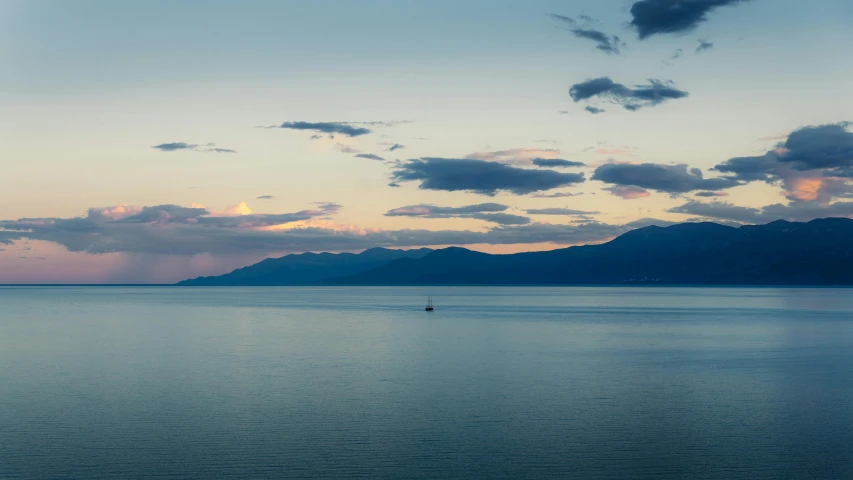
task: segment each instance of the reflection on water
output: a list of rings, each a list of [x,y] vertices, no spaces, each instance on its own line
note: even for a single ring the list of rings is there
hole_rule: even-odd
[[[853,466],[853,295],[842,289],[569,288],[0,288],[0,478],[382,478],[654,478],[658,479],[805,478],[852,478]],[[436,312],[422,311],[427,294],[435,298]]]

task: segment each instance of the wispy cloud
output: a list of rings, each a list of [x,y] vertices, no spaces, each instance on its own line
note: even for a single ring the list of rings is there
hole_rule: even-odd
[[[568,29],[575,37],[592,41],[596,43],[596,48],[608,54],[619,54],[621,50],[625,45],[617,35],[610,35],[596,28],[592,28],[589,24],[596,23],[591,17],[584,15],[579,16],[580,22],[571,17],[552,13],[548,14],[551,18],[571,27]]]
[[[543,208],[541,209],[527,209],[526,213],[530,215],[548,215],[571,216],[587,216],[601,213],[597,211],[586,211],[564,208]]]
[[[698,39],[698,44],[695,51],[697,54],[711,49],[714,47],[714,43],[707,40],[701,39],[699,41]]]
[[[570,88],[570,95],[575,102],[587,100],[599,97],[620,105],[627,110],[634,111],[642,108],[655,106],[669,100],[684,98],[688,96],[687,92],[680,90],[670,81],[664,81],[650,78],[648,85],[639,85],[632,88],[616,82],[607,77],[594,78],[574,85]]]
[[[374,154],[370,154],[360,153],[361,154],[356,154],[355,157],[360,158],[370,159],[372,160],[382,161],[386,160],[382,157]]]
[[[421,204],[397,208],[386,212],[385,216],[400,216],[422,218],[464,218],[481,220],[502,225],[522,225],[530,223],[530,218],[522,216],[504,213],[508,206],[494,203],[486,203],[459,207],[443,207],[427,204]]]
[[[327,134],[338,134],[350,137],[355,137],[369,134],[373,131],[367,128],[354,126],[352,122],[313,122],[298,121],[294,122],[285,122],[278,126],[267,128],[275,128],[312,131]]]
[[[166,143],[157,145],[150,147],[164,152],[185,151],[192,151],[206,153],[236,153],[236,151],[231,149],[219,148],[212,143],[202,145],[196,144],[191,144],[183,142],[174,142],[170,143]]]
[[[545,194],[540,194],[532,195],[533,198],[565,198],[582,195],[582,193],[557,192],[559,193]]]

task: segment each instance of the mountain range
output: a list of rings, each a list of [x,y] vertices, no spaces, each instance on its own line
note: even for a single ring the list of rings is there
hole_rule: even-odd
[[[630,231],[604,244],[571,247],[549,251],[494,255],[459,248],[400,250],[373,248],[358,254],[307,253],[266,260],[219,277],[204,277],[182,281],[179,285],[606,285],[633,284],[684,285],[853,285],[853,220],[845,218],[825,218],[803,223],[778,221],[763,225],[727,226],[709,222],[677,224],[665,227],[650,226]]]

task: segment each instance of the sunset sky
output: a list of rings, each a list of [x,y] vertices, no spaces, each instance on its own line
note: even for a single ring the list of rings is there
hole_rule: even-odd
[[[712,221],[735,225],[853,215],[853,66],[848,52],[853,39],[851,0],[428,0],[218,1],[0,0],[0,283],[154,283],[225,272],[267,257],[309,251],[357,251],[376,246],[396,248],[457,245],[497,253],[548,249],[605,241],[633,228],[687,221]]]

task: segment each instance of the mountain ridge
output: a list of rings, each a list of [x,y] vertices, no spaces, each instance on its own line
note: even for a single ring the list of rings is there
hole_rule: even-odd
[[[627,232],[603,244],[576,246],[548,251],[507,254],[489,254],[456,247],[433,250],[419,249],[410,254],[393,254],[388,260],[355,264],[346,271],[332,269],[316,273],[312,278],[315,285],[651,285],[853,285],[853,220],[845,218],[826,218],[803,222],[776,221],[761,225],[726,226],[711,222],[690,222],[661,227],[649,226]],[[332,256],[353,254],[315,254]]]

